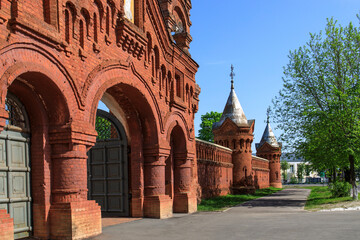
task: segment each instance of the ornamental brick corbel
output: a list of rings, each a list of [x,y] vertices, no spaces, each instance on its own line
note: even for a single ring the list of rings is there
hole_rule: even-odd
[[[122,49],[130,54],[139,60],[141,60],[145,53],[146,46],[147,42],[146,38],[142,32],[140,30],[136,29],[137,27],[126,19],[122,17],[121,17],[117,20],[116,29],[116,40],[117,46],[122,48]]]
[[[173,37],[176,43],[176,45],[180,47],[186,54],[190,55],[189,51],[191,40],[192,42],[192,38],[190,34],[186,32],[180,32],[182,33],[178,33],[174,35],[173,36]]]
[[[170,150],[171,150],[169,146],[163,147],[158,147],[159,146],[155,147],[149,148],[144,148],[144,156],[147,157],[156,157],[161,156],[168,157],[170,154]]]
[[[72,149],[74,145],[85,145],[88,149],[96,143],[96,139],[97,133],[89,123],[85,122],[71,122],[61,126],[51,126],[49,129],[50,144],[68,144],[69,150],[73,150]]]

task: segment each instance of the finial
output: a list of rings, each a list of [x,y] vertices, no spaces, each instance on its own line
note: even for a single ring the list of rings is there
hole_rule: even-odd
[[[267,123],[269,123],[270,114],[271,110],[270,105],[267,109]]]
[[[231,89],[234,89],[234,84],[232,83],[234,83],[233,79],[235,75],[234,70],[234,68],[232,64],[231,66],[231,71],[230,75],[231,79]]]

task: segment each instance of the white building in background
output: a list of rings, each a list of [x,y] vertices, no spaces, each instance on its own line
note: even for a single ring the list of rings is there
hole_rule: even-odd
[[[298,182],[297,176],[298,166],[298,165],[302,163],[304,163],[309,166],[309,163],[305,162],[300,158],[297,157],[293,154],[288,154],[284,153],[281,157],[281,162],[286,161],[288,162],[290,167],[287,171],[287,176],[286,183],[290,183],[292,177],[295,177]],[[307,183],[305,182],[315,183],[326,182],[326,179],[320,177],[320,176],[317,172],[313,171],[309,172],[311,173],[307,177],[304,170],[303,178],[301,182],[298,183]],[[285,182],[284,179],[283,182]],[[283,173],[282,176],[283,178]]]

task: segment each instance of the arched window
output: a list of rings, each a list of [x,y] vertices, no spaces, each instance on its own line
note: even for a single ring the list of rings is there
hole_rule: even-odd
[[[159,88],[160,86],[160,92],[164,87],[165,89],[166,75],[166,69],[164,65],[162,65],[161,68],[161,78],[159,82],[160,82]]]
[[[68,9],[66,9],[65,12],[65,40],[69,45],[70,41],[70,14]]]
[[[189,95],[190,97],[189,90],[189,86],[190,85],[186,84],[185,91],[185,96],[186,94],[185,98],[188,103],[188,107],[190,107],[190,100]]]
[[[167,83],[166,88],[167,86],[166,96],[169,96],[171,91],[172,91],[171,87],[171,83],[172,79],[171,73],[169,70],[167,79]]]
[[[53,0],[43,0],[43,12],[44,20],[45,22],[54,26],[56,26],[58,17],[57,15],[57,11],[53,11],[56,9],[57,9],[57,1]],[[0,5],[1,5],[1,1],[0,0]],[[0,7],[1,9],[1,6]]]
[[[69,44],[70,44],[74,35],[74,28],[76,16],[77,15],[75,6],[70,2],[67,2],[66,4],[66,8],[64,13],[65,15],[65,41]]]
[[[124,0],[124,8],[125,18],[126,18],[130,21],[134,23],[135,21],[135,15],[134,8],[135,10],[134,0]]]
[[[80,27],[79,32],[80,30],[80,35],[79,39],[80,45],[83,49],[84,47],[84,25],[83,20],[80,20],[79,25]]]
[[[244,147],[244,139],[241,139],[240,142],[240,149],[243,149]]]
[[[98,14],[97,15],[99,24],[98,25],[99,28],[102,33],[103,27],[103,23],[102,19],[103,21],[104,12],[104,8],[101,1],[99,0],[94,0],[94,2],[98,10]]]
[[[155,79],[156,76],[155,75],[156,72],[155,67],[155,62],[153,54],[151,57],[152,69],[152,75]]]
[[[191,85],[190,90],[189,101],[189,105],[191,108],[191,102],[193,95],[193,88]]]
[[[29,132],[30,130],[30,126],[27,114],[25,108],[19,100],[15,96],[10,93],[8,93],[5,102],[5,109],[8,113],[9,117],[6,120],[7,129],[8,128],[17,129],[20,131]]]
[[[155,69],[155,76],[157,80],[159,77],[160,61],[159,50],[157,46],[155,46],[154,49],[155,66],[154,71]]]
[[[106,8],[106,34],[109,35],[110,33],[110,9],[108,5]]]
[[[152,43],[152,39],[150,34],[148,31],[147,36],[147,60],[149,63],[151,59]]]
[[[93,24],[94,28],[93,30],[94,32],[94,42],[97,43],[98,43],[98,22],[97,15],[95,12],[93,16],[94,26]]]

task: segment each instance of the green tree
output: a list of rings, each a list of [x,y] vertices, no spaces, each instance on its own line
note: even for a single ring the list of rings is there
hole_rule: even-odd
[[[210,113],[208,112],[205,114],[201,116],[201,121],[200,128],[198,132],[198,138],[206,141],[213,142],[214,142],[214,136],[212,130],[213,123],[217,122],[220,120],[222,113],[215,112],[211,111]]]
[[[108,120],[102,117],[98,116],[96,116],[96,119],[95,128],[98,134],[97,139],[102,140],[110,139],[111,137],[111,122]]]
[[[287,179],[287,171],[290,167],[290,164],[285,160],[283,161],[281,161],[281,167],[284,183]]]
[[[357,188],[355,180],[355,170],[356,158],[360,152],[360,83],[359,79],[360,73],[360,29],[351,23],[344,28],[332,19],[328,19],[326,28],[324,33],[310,34],[310,39],[305,46],[289,53],[289,63],[284,69],[283,88],[274,100],[274,117],[279,127],[284,133],[281,140],[286,142],[296,153],[312,164],[316,170],[332,169],[350,167],[350,181],[352,185],[354,199],[357,198]]]
[[[311,165],[307,164],[305,164],[305,170],[304,168],[305,174],[305,176],[310,176],[312,170]]]
[[[297,165],[297,171],[296,175],[297,173],[298,182],[301,183],[303,179],[305,171],[305,164],[303,163],[301,163]]]

